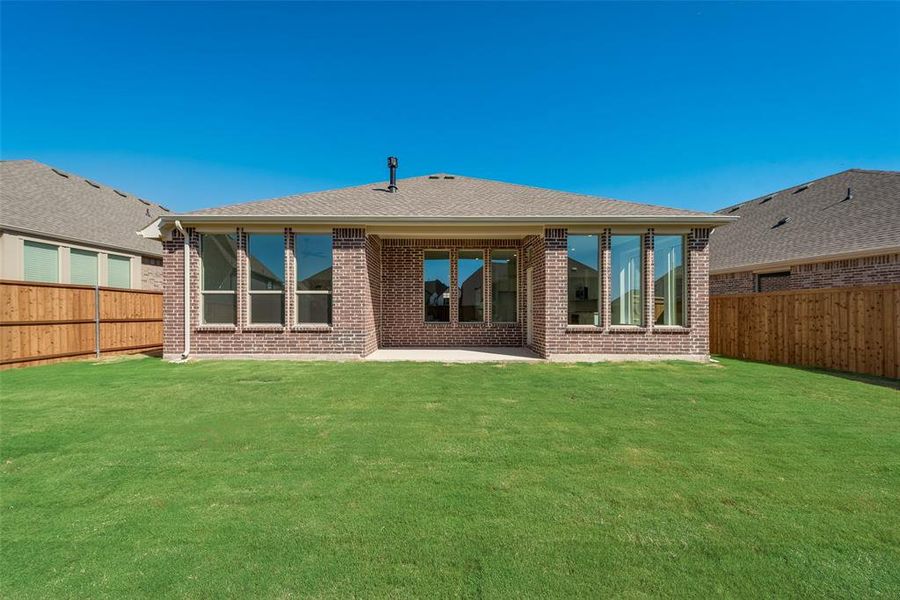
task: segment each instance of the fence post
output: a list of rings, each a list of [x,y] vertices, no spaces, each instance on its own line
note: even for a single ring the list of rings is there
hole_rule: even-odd
[[[99,360],[101,353],[100,323],[100,298],[99,281],[95,285],[95,350],[96,356]]]

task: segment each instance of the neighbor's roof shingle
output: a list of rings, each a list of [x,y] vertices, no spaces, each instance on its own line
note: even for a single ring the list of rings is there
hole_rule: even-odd
[[[469,177],[440,174],[399,179],[396,193],[387,193],[387,183],[378,183],[225,206],[194,212],[190,215],[246,216],[269,217],[277,216],[304,217],[419,217],[423,218],[478,217],[540,217],[665,216],[699,216],[705,213],[637,203]]]
[[[136,232],[154,219],[169,212],[159,206],[77,175],[65,172],[31,160],[0,161],[0,228],[43,234],[53,237],[80,241],[88,245],[103,246],[157,256],[162,254],[159,242],[138,236]]]
[[[722,209],[719,214],[741,217],[738,221],[716,229],[710,237],[710,270],[714,272],[802,259],[879,249],[900,247],[900,172],[853,169]],[[789,220],[781,226],[773,227],[786,216]],[[847,199],[848,189],[852,190],[852,199]]]

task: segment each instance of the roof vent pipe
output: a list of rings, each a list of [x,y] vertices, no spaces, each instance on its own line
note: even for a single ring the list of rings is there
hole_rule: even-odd
[[[387,165],[390,171],[390,179],[388,189],[389,193],[393,193],[397,191],[396,180],[396,171],[398,164],[398,159],[392,156],[387,158]]]
[[[848,187],[847,190],[847,194],[844,200],[845,201],[852,200],[853,198],[853,194],[852,187]]]

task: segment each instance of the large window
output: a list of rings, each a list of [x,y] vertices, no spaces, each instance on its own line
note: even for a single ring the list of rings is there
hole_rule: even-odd
[[[424,254],[424,270],[423,274],[424,288],[424,321],[429,322],[450,322],[450,255],[448,251],[426,250]]]
[[[492,322],[517,322],[517,256],[515,250],[491,250]]]
[[[480,322],[484,320],[484,254],[482,250],[459,250],[458,273],[459,291],[458,296],[459,322]]]
[[[295,245],[297,298],[297,322],[303,324],[330,324],[332,320],[332,238],[330,234],[295,234]]]
[[[249,234],[247,253],[248,253],[250,277],[249,294],[250,298],[249,317],[251,323],[264,324],[280,324],[284,322],[284,265],[285,257],[284,236],[280,234]]]
[[[70,251],[70,281],[72,284],[89,285],[96,285],[98,282],[98,254],[94,252],[72,248]]]
[[[642,285],[641,280],[642,256],[642,235],[613,235],[611,239],[611,283],[610,287],[611,309],[611,324],[616,325],[631,325],[638,326],[642,325]]]
[[[599,235],[568,235],[568,324],[600,326],[600,283],[599,260]]]
[[[654,237],[654,319],[656,324],[665,325],[684,326],[685,320],[684,236],[679,235],[660,235]]]
[[[207,324],[234,324],[236,320],[236,290],[237,270],[236,253],[237,241],[236,234],[203,234],[201,240],[201,265],[202,321]]]
[[[31,281],[59,283],[59,246],[28,241],[24,241],[24,280]]]
[[[131,288],[131,260],[129,257],[114,255],[108,255],[107,264],[107,284],[110,287],[125,288]]]

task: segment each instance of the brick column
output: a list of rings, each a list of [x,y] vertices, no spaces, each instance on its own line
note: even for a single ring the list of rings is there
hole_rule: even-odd
[[[366,353],[367,337],[372,314],[370,285],[366,261],[366,236],[364,228],[334,228],[333,233],[333,333],[347,353],[362,355]]]
[[[563,346],[567,323],[567,262],[568,258],[567,239],[567,229],[561,228],[545,229],[544,269],[545,343],[547,353],[552,354],[560,351]]]
[[[693,331],[691,352],[701,354],[709,354],[709,235],[711,230],[707,228],[696,228],[691,230],[688,239],[687,267],[688,271],[688,325]]]
[[[605,228],[602,233],[600,240],[600,257],[601,283],[600,297],[601,295],[601,328],[605,331],[609,330],[611,323],[611,310],[610,306],[611,288],[611,228]]]
[[[296,310],[296,287],[294,235],[291,228],[284,228],[284,260],[285,286],[284,284],[285,302],[284,317],[286,327],[292,327],[297,323]]]
[[[237,316],[236,323],[239,332],[249,323],[249,263],[247,257],[247,235],[244,231],[244,229],[239,227],[236,231],[237,246],[236,251],[237,272],[236,297]]]

